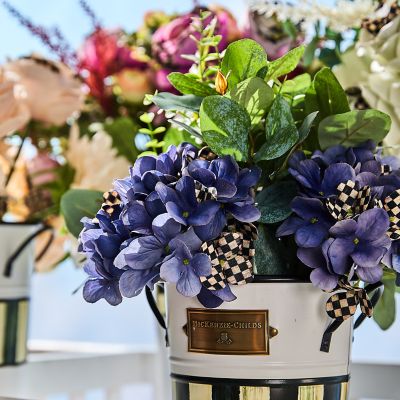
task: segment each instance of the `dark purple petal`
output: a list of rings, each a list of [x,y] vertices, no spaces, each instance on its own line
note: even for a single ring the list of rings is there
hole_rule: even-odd
[[[119,252],[119,249],[121,244],[121,240],[119,235],[100,235],[98,239],[95,242],[95,247],[97,251],[103,258],[107,258],[112,259],[116,257]]]
[[[220,208],[220,204],[215,201],[210,200],[199,204],[195,210],[191,214],[188,219],[188,223],[193,226],[203,226],[209,223],[214,216]]]
[[[178,192],[179,192],[180,196],[180,202],[182,207],[187,206],[188,210],[192,209],[197,206],[197,201],[195,193],[195,183],[193,178],[188,176],[183,176],[177,183],[175,187]]]
[[[336,163],[338,164],[333,164],[328,167],[325,172],[324,177],[322,181],[321,187],[322,195],[326,197],[337,194],[337,188],[340,183],[344,183],[350,180],[354,181],[356,176],[353,168],[349,165],[345,163]]]
[[[348,220],[344,220],[336,222],[336,224],[330,228],[329,232],[332,236],[337,237],[348,238],[350,235],[353,239],[357,228],[357,223],[355,220],[349,219]]]
[[[325,266],[326,266],[326,260],[322,252],[322,251],[321,247],[316,247],[314,248],[298,248],[297,252],[297,256],[302,263],[309,267],[314,269],[317,268],[321,268]]]
[[[180,234],[176,236],[176,239],[181,241],[184,242],[191,252],[195,252],[200,249],[202,242],[198,236],[196,234],[193,227],[190,227],[186,232],[180,233]],[[171,242],[170,244],[170,248],[172,246]]]
[[[224,199],[228,199],[234,197],[237,191],[237,188],[235,184],[221,178],[217,178],[217,179],[214,186],[216,187],[217,191],[218,198]]]
[[[155,236],[147,236],[145,237],[141,237],[134,240],[125,248],[119,253],[114,262],[116,267],[122,269],[127,266],[133,269],[150,269],[160,262],[164,251],[164,247]]]
[[[355,233],[356,237],[361,238],[368,241],[373,241],[378,239],[384,235],[387,231],[389,227],[389,217],[387,213],[384,209],[379,208],[375,208],[364,212],[359,216],[357,223],[357,229]]]
[[[231,204],[227,204],[226,207],[227,211],[229,211],[233,216],[235,218],[239,221],[244,222],[254,222],[258,220],[261,216],[261,214],[259,210],[256,206],[248,204],[247,205]]]
[[[148,282],[152,281],[156,277],[158,277],[158,272],[156,268],[149,270],[133,270],[129,269],[122,274],[119,285],[122,295],[129,298],[139,295]]]
[[[310,279],[314,286],[326,291],[330,291],[332,290],[337,286],[338,282],[338,276],[330,274],[325,268],[317,268],[312,271],[310,275]]]
[[[319,189],[321,182],[321,173],[320,168],[316,162],[312,160],[305,160],[300,162],[297,166],[289,168],[289,173],[302,185],[307,188],[319,191]]]
[[[152,219],[148,213],[143,202],[136,201],[136,202],[129,204],[124,211],[121,216],[124,224],[131,232],[148,235],[152,233],[151,227]]]
[[[322,224],[310,224],[312,223],[302,226],[296,231],[295,236],[295,240],[298,246],[302,247],[309,248],[315,247],[321,245],[326,238],[328,234],[328,228]]]
[[[226,156],[222,158],[218,158],[212,161],[209,169],[217,176],[217,181],[221,179],[222,180],[235,184],[237,181],[239,173],[239,167],[235,160],[230,156]]]
[[[298,229],[307,223],[307,222],[300,218],[296,216],[291,216],[281,224],[277,230],[276,235],[278,237],[290,235],[294,234]]]
[[[95,303],[101,299],[105,299],[110,305],[116,306],[122,302],[122,298],[117,281],[109,281],[98,279],[93,280],[88,280],[85,284],[83,290],[83,296],[85,300],[90,303]]]
[[[147,197],[144,201],[145,206],[148,213],[152,218],[154,218],[159,215],[166,212],[166,209],[157,192],[153,190]]]
[[[171,240],[179,234],[181,230],[181,225],[177,222],[169,215],[169,214],[165,213],[160,215],[153,220],[152,226],[152,230],[154,234],[162,244],[167,245],[169,242]]]
[[[291,203],[291,207],[294,212],[303,219],[310,220],[313,218],[318,218],[322,217],[325,219],[329,218],[329,215],[324,205],[321,200],[314,198],[307,198],[298,196],[293,199]]]
[[[347,273],[351,269],[352,261],[350,255],[353,251],[355,246],[354,241],[350,239],[338,238],[333,240],[328,250],[328,254],[329,260],[333,270],[336,274],[343,275]]]
[[[165,184],[161,182],[160,182],[156,185],[155,189],[159,196],[162,202],[165,204],[168,202],[172,202],[177,203],[179,202],[179,198],[177,192],[173,189]]]
[[[195,254],[190,263],[190,265],[193,269],[194,273],[198,276],[207,276],[211,274],[211,261],[208,255],[207,255],[203,253],[197,253],[199,254]]]
[[[203,242],[216,239],[221,233],[227,222],[225,214],[223,210],[219,209],[215,216],[207,225],[201,226],[196,226],[194,229],[197,235]]]
[[[181,276],[176,285],[176,288],[178,292],[187,297],[192,297],[196,296],[200,293],[202,286],[200,279],[194,272],[191,268],[188,268],[185,274],[181,275]]]
[[[355,271],[358,277],[365,282],[370,283],[375,283],[380,281],[383,275],[383,271],[381,267],[377,266],[378,267],[371,268],[367,268],[357,267]]]
[[[144,156],[137,159],[132,169],[131,174],[134,176],[142,177],[143,174],[148,171],[157,169],[156,168],[156,160],[154,157],[148,156]]]
[[[197,298],[202,305],[207,308],[216,308],[220,306],[220,305],[225,301],[213,294],[214,291],[209,290],[204,287],[202,287],[200,292],[197,296]]]
[[[181,224],[186,225],[187,225],[187,217],[184,217],[184,213],[188,213],[188,211],[181,208],[180,208],[178,204],[173,202],[167,202],[166,205],[166,209],[168,213],[173,219]]]
[[[176,283],[185,272],[187,268],[182,262],[182,261],[174,257],[173,257],[166,261],[165,261],[161,264],[160,273],[160,277],[167,282],[174,283]]]
[[[359,267],[368,268],[373,268],[377,266],[381,262],[382,258],[386,252],[386,248],[380,247],[374,247],[368,244],[359,243],[354,249],[351,255],[353,260]]]

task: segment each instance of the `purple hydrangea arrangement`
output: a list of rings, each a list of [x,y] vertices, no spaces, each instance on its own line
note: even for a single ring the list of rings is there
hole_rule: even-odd
[[[298,194],[291,203],[293,214],[277,229],[277,236],[293,235],[297,246],[297,257],[312,270],[310,277],[313,284],[324,290],[330,291],[336,288],[340,279],[357,280],[372,284],[381,280],[385,266],[400,272],[397,251],[399,240],[398,216],[400,201],[400,172],[398,161],[390,157],[381,157],[373,142],[369,141],[359,146],[347,148],[340,145],[330,147],[324,151],[315,151],[308,160],[303,152],[297,152],[290,158],[288,171],[298,183]]]
[[[147,286],[151,288],[159,281],[174,283],[179,293],[191,297],[197,296],[204,306],[212,307],[235,299],[226,277],[234,267],[244,274],[235,284],[250,282],[253,276],[251,254],[246,254],[222,268],[221,259],[233,259],[232,255],[222,251],[218,243],[222,238],[238,255],[244,245],[244,237],[240,230],[250,227],[256,233],[255,227],[251,223],[259,219],[260,213],[254,204],[253,189],[260,177],[260,168],[240,168],[232,156],[217,157],[213,154],[200,151],[191,144],[184,143],[178,147],[170,146],[168,151],[157,156],[143,156],[136,161],[127,178],[115,181],[113,190],[105,195],[104,202],[95,219],[83,219],[84,228],[80,236],[80,250],[86,254],[85,271],[90,275],[84,286],[83,294],[86,301],[95,302],[102,298],[112,305],[118,305],[124,297],[135,297]],[[216,243],[212,253],[210,248]]]
[[[364,316],[371,316],[373,304],[368,297],[379,298],[379,286],[384,286],[383,297],[388,308],[378,301],[374,317],[384,330],[393,322],[396,285],[400,285],[400,161],[388,155],[383,141],[392,124],[388,115],[376,110],[351,110],[346,94],[329,68],[323,68],[312,78],[305,73],[291,80],[285,76],[295,69],[304,52],[304,47],[295,48],[278,60],[268,61],[264,49],[253,40],[243,39],[229,45],[223,58],[219,56],[207,63],[195,66],[190,74],[172,73],[171,82],[182,95],[157,93],[147,98],[168,114],[171,123],[180,129],[167,132],[163,143],[154,142],[154,148],[136,160],[127,178],[116,180],[112,191],[106,194],[101,209],[90,218],[83,219],[84,228],[80,236],[80,248],[87,258],[85,269],[89,275],[84,287],[84,298],[91,303],[103,298],[113,305],[120,303],[123,297],[135,297],[146,287],[151,289],[158,282],[172,283],[183,296],[196,297],[206,307],[218,307],[225,301],[233,301],[240,293],[239,286],[250,282],[258,275],[302,279],[327,292],[343,291],[338,296],[346,296],[360,306]],[[333,302],[327,302],[327,313],[335,319]],[[217,70],[215,83],[205,78]]]

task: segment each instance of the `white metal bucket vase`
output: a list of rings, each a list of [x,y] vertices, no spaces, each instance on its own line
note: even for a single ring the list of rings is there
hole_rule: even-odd
[[[0,366],[21,364],[26,361],[27,349],[28,312],[31,276],[34,268],[35,255],[34,251],[33,240],[37,235],[50,228],[35,224],[0,223],[0,265],[1,269],[0,280]]]
[[[230,286],[238,300],[225,303],[213,310],[203,308],[196,298],[186,298],[179,294],[173,285],[166,284],[167,321],[170,350],[170,362],[174,400],[306,400],[347,400],[349,374],[349,361],[352,339],[352,320],[346,320],[332,336],[329,353],[320,351],[321,341],[325,331],[332,321],[326,313],[325,304],[329,296],[309,283],[287,278],[271,278],[257,276],[253,283],[241,286]]]

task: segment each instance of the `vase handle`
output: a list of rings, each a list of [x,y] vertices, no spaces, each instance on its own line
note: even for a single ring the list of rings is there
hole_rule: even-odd
[[[151,309],[161,328],[165,330],[165,338],[166,346],[169,347],[168,329],[164,318],[161,312],[158,307],[151,290],[148,286],[145,287],[146,297],[149,305]]]
[[[12,272],[13,267],[16,260],[27,246],[29,245],[31,241],[44,232],[49,230],[51,231],[51,235],[49,239],[44,247],[40,252],[34,261],[39,261],[44,255],[47,251],[54,239],[54,231],[52,227],[47,225],[42,225],[38,230],[26,238],[8,259],[5,265],[5,269],[3,275],[6,277],[10,277]]]

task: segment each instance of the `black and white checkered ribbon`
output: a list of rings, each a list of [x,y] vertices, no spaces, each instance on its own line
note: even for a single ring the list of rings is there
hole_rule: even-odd
[[[104,211],[111,216],[114,212],[120,205],[122,202],[120,197],[117,191],[113,190],[114,191],[109,191],[104,193],[103,196],[103,202],[101,208]]]
[[[229,224],[227,231],[224,231],[218,239],[203,243],[201,250],[210,257],[212,267],[212,271],[210,275],[201,277],[200,279],[203,285],[210,290],[219,290],[225,288],[228,283],[234,285],[240,285],[248,283],[254,279],[252,259],[254,257],[255,251],[253,242],[257,237],[257,229],[254,225],[246,223],[239,224]]]
[[[207,187],[197,181],[195,181],[195,195],[198,203],[205,202],[203,201],[210,200],[215,200],[217,197],[217,189],[214,187]]]
[[[326,303],[326,313],[334,320],[326,330],[323,336],[320,350],[324,352],[329,352],[332,334],[342,323],[353,316],[356,312],[359,305],[360,307],[361,313],[367,317],[371,317],[373,313],[373,306],[368,296],[367,291],[363,288],[358,288],[351,286],[348,282],[340,281],[335,291],[340,291],[333,294]]]
[[[385,198],[383,203],[383,207],[388,214],[390,222],[390,226],[387,234],[391,240],[398,240],[400,237],[400,189],[398,189]]]
[[[326,206],[331,215],[337,220],[341,220],[354,217],[374,205],[370,186],[365,186],[359,189],[358,190],[356,182],[349,180],[345,183],[340,183],[337,188],[338,193],[336,197],[327,199]]]

